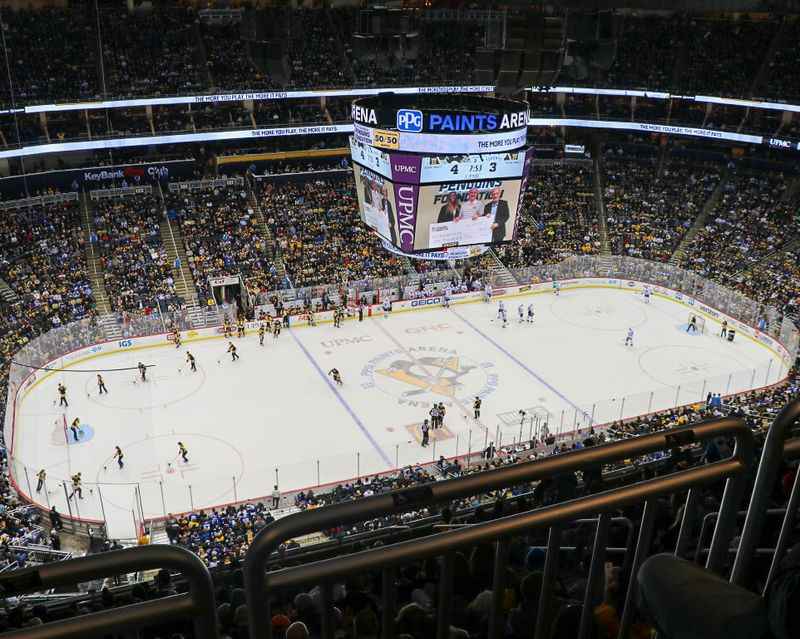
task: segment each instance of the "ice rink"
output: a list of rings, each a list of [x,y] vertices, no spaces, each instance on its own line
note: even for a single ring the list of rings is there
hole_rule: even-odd
[[[505,299],[510,318],[506,328],[496,319],[497,303],[472,302],[445,309],[438,307],[344,322],[339,330],[330,324],[284,331],[277,341],[268,335],[262,348],[256,334],[234,341],[242,359],[232,362],[222,337],[186,343],[179,350],[170,344],[98,356],[73,368],[110,370],[148,363],[148,382],[137,384],[135,371],[103,373],[109,393],[99,396],[94,372],[56,372],[39,380],[18,408],[14,432],[15,478],[21,489],[42,505],[68,512],[63,481],[81,471],[85,498],[69,500],[73,515],[107,521],[111,536],[131,537],[140,512],[149,518],[270,494],[275,483],[284,491],[338,481],[414,463],[480,450],[489,440],[503,446],[540,431],[545,421],[553,434],[704,399],[707,392],[732,393],[773,383],[787,374],[776,352],[741,334],[733,344],[718,338],[719,325],[707,318],[706,335],[686,334],[689,307],[657,295],[649,305],[631,290],[577,289],[555,295],[549,292]],[[431,446],[421,448],[419,427],[434,400],[446,404],[445,427],[432,433]],[[77,416],[83,424],[83,437],[65,444],[64,419],[69,424]],[[518,322],[517,305],[534,305],[535,322]],[[67,386],[68,409],[58,407],[57,383]],[[481,419],[472,419],[472,402],[477,395],[483,399]],[[187,349],[196,356],[199,371],[191,373],[184,359]],[[335,366],[342,374],[344,385],[338,388],[326,373]],[[47,469],[46,487],[36,493],[36,471]],[[112,457],[117,444],[125,452],[122,470]],[[635,346],[623,345],[628,327],[635,329]],[[178,440],[188,448],[188,464],[178,456]],[[536,418],[519,422],[520,408]]]

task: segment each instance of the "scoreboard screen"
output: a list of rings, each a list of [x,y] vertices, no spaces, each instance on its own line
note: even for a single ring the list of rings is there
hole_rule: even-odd
[[[530,149],[484,154],[429,155],[394,152],[364,144],[351,137],[350,141],[361,219],[383,238],[404,252],[421,252],[458,246],[493,244],[512,241],[515,237],[521,197],[532,157]]]

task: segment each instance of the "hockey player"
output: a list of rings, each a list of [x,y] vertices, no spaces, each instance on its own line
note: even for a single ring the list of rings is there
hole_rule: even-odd
[[[632,328],[629,328],[627,334],[625,342],[625,345],[633,347],[634,343],[633,345],[634,332]]]
[[[140,374],[141,380],[142,382],[146,382],[146,370],[147,368],[143,363],[139,362],[137,366],[138,369]]]
[[[695,333],[697,332],[697,318],[695,315],[691,315],[689,323],[688,323],[686,331],[687,333],[691,331]]]
[[[119,469],[122,470],[124,465],[123,462],[124,455],[120,447],[115,445],[115,452],[113,458],[117,461]]]
[[[178,453],[182,459],[184,463],[188,463],[188,450],[180,440],[178,443]]]
[[[728,324],[727,320],[723,320],[721,327],[720,337],[724,338],[723,339],[727,337],[728,329]]]
[[[335,383],[340,386],[344,384],[343,383],[339,372],[337,368],[332,368],[328,373],[329,376],[331,376]]]
[[[234,362],[238,360],[239,359],[239,355],[237,353],[237,349],[233,342],[229,342],[229,346],[228,347],[227,352],[231,354],[232,358],[232,362]]]
[[[449,308],[450,302],[450,289],[449,287],[444,290],[442,300],[442,304],[443,308]]]
[[[259,338],[259,342],[260,346],[264,346],[264,338],[266,330],[265,321],[261,321],[259,325],[258,332]]]
[[[560,284],[557,280],[553,279],[552,284],[553,291],[556,296],[559,296],[560,290]]]
[[[527,322],[532,323],[533,323],[534,319],[534,309],[532,304],[529,304],[527,308]]]
[[[240,338],[244,338],[245,336],[245,322],[244,318],[240,317],[237,322],[237,337]]]
[[[277,339],[281,333],[282,325],[280,318],[276,318],[273,323],[273,329],[272,331],[273,335],[273,339]]]
[[[190,369],[193,373],[197,371],[195,358],[191,353],[187,351],[186,362],[190,365]]]
[[[484,302],[488,304],[491,300],[492,294],[492,289],[491,285],[487,283],[484,288]]]
[[[226,315],[223,322],[223,336],[226,338],[230,338],[232,334],[232,328],[230,319]]]
[[[643,292],[644,300],[646,304],[650,304],[651,295],[651,291],[650,287],[646,286],[645,285]]]
[[[506,309],[502,300],[500,299],[498,309],[498,317],[502,322],[504,329],[507,325],[507,314]]]
[[[525,310],[523,304],[519,304],[518,309],[518,319],[519,323],[523,323],[525,320],[524,314]]]
[[[70,426],[70,431],[72,432],[75,443],[79,441],[79,435],[83,432],[80,424],[80,420],[77,416],[73,421]]]
[[[104,380],[100,374],[97,374],[98,395],[99,394],[108,394],[108,392],[104,382]]]
[[[384,318],[388,318],[388,315],[391,310],[391,303],[389,299],[385,299],[382,305],[383,310]]]
[[[476,396],[473,403],[474,419],[477,420],[480,418],[482,401],[480,397]]]
[[[59,394],[59,406],[69,407],[69,405],[66,397],[66,393],[67,389],[62,383],[58,383],[57,389]]]
[[[316,322],[313,310],[309,310],[307,314],[308,324],[308,325],[312,327],[316,327]]]
[[[68,500],[72,498],[76,493],[80,499],[83,499],[82,493],[81,480],[81,473],[79,472],[72,476],[71,475],[72,487],[72,493],[68,496]]]

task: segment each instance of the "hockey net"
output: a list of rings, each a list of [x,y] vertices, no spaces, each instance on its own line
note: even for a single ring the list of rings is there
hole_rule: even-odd
[[[706,334],[706,322],[705,318],[700,315],[693,313],[689,313],[687,320],[687,325],[691,324],[692,318],[696,318],[696,324],[697,332],[701,334]]]

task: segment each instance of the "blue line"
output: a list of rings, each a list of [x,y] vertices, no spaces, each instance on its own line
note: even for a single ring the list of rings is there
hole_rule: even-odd
[[[297,337],[294,332],[290,328],[289,333],[319,374],[336,397],[377,452],[389,468],[393,467],[392,462],[351,407],[342,396],[311,354]]]
[[[504,354],[558,397],[575,409],[591,422],[591,416],[586,412],[570,400],[562,393],[546,381],[539,375],[488,335],[483,332],[458,312],[455,308],[451,308],[451,312],[457,316],[463,322],[479,335],[489,342]]]

